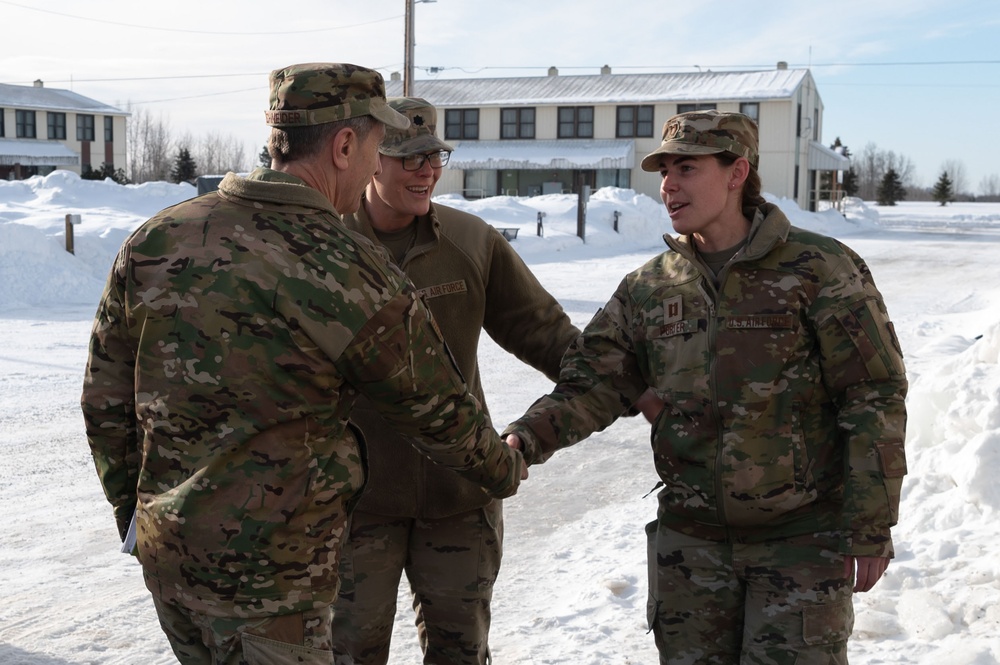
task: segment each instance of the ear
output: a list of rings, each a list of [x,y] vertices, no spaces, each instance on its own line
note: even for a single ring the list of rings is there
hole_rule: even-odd
[[[739,157],[732,165],[731,169],[729,185],[729,189],[737,189],[741,187],[748,177],[751,168],[747,159],[743,157]]]
[[[340,170],[347,170],[359,148],[357,135],[353,129],[349,127],[345,127],[336,133],[330,143],[331,158],[336,167]]]

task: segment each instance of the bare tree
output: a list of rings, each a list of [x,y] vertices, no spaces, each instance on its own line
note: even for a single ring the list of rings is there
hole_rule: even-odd
[[[210,133],[199,141],[194,143],[193,155],[199,166],[199,173],[204,174],[224,174],[229,171],[240,172],[249,170],[245,147],[236,136],[217,133]]]
[[[968,193],[968,180],[964,163],[961,160],[947,160],[942,164],[941,171],[947,174],[948,178],[951,182],[951,190],[955,197]]]
[[[137,183],[158,180],[166,180],[170,172],[171,162],[170,157],[171,141],[168,123],[161,117],[153,118],[148,110],[141,108],[134,108],[130,102],[125,108],[132,114],[127,123],[127,171],[130,182]]]
[[[220,133],[210,133],[198,140],[188,131],[177,141],[172,139],[168,123],[162,116],[154,118],[148,110],[134,106],[129,102],[125,106],[131,115],[127,123],[127,172],[129,181],[135,183],[159,180],[168,180],[173,163],[172,157],[181,146],[189,149],[191,156],[197,164],[199,174],[223,174],[229,171],[244,172],[251,169],[251,159],[247,157],[246,148],[235,135],[224,135]]]
[[[875,143],[869,142],[852,160],[857,172],[858,182],[858,196],[865,200],[877,200],[880,185],[887,172],[892,170],[903,187],[911,188],[915,186],[913,182],[915,167],[911,159],[903,155],[899,155],[892,151],[880,150]]]
[[[1000,200],[1000,175],[996,174],[991,174],[984,177],[979,186],[981,197],[990,200]]]
[[[877,146],[869,141],[854,158],[854,164],[857,170],[858,178],[858,194],[862,199],[870,201],[874,199],[877,193],[878,187],[885,170],[885,166]]]

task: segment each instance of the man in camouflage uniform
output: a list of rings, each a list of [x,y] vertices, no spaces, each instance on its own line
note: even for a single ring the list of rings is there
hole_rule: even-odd
[[[404,570],[411,587],[417,627],[425,664],[480,665],[489,661],[488,637],[492,591],[500,567],[503,528],[501,503],[486,496],[474,484],[401,444],[404,434],[366,402],[352,411],[352,420],[363,430],[370,450],[371,478],[351,520],[350,538],[342,559],[343,582],[334,615],[335,644],[360,665],[387,664],[401,576]],[[381,171],[368,186],[359,210],[345,218],[346,225],[385,247],[424,296],[472,392],[485,405],[476,355],[483,329],[504,349],[555,380],[563,351],[579,333],[558,303],[540,284],[500,232],[480,218],[430,201],[453,148],[436,137],[436,110],[419,97],[390,99],[389,106],[410,118],[410,128],[388,130],[380,149]]]
[[[350,510],[366,476],[362,438],[347,420],[359,395],[428,456],[456,470],[496,499],[514,494],[522,472],[520,455],[501,444],[485,412],[453,362],[430,315],[410,283],[376,248],[344,227],[338,213],[355,211],[365,185],[379,169],[377,150],[387,126],[401,129],[409,120],[387,107],[380,74],[354,65],[317,63],[289,67],[272,72],[269,110],[271,169],[260,168],[245,178],[228,173],[217,191],[168,208],[147,221],[124,243],[112,269],[94,324],[82,401],[88,436],[99,476],[123,536],[135,511],[137,552],[163,628],[178,659],[184,663],[333,663],[332,606],[339,590],[339,561]]]
[[[793,227],[779,209],[760,197],[756,124],[741,114],[710,111],[679,114],[665,123],[662,146],[644,159],[641,168],[662,174],[661,194],[679,237],[664,236],[670,249],[627,276],[565,356],[558,386],[508,429],[510,444],[521,447],[532,464],[610,424],[622,406],[649,386],[664,403],[651,436],[656,471],[662,481],[657,520],[648,525],[649,621],[663,664],[793,664],[846,663],[846,645],[853,626],[852,591],[868,591],[882,575],[893,552],[889,528],[896,523],[903,474],[906,382],[901,352],[880,295],[863,260],[838,241]]]

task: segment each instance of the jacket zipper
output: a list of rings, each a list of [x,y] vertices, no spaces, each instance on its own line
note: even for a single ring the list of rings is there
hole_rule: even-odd
[[[717,293],[710,285],[707,289],[706,280],[702,279],[699,284],[699,289],[706,300],[708,316],[707,324],[709,363],[709,395],[711,412],[718,433],[717,437],[715,467],[713,476],[719,524],[723,525],[727,524],[724,503],[722,475],[723,461],[723,435],[722,418],[718,408],[717,373],[717,355],[715,351],[718,328],[716,312],[716,303]]]

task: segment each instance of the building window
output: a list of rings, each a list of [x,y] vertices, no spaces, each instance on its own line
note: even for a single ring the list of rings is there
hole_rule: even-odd
[[[47,119],[48,139],[53,140],[66,140],[66,117],[65,113],[57,112],[47,112]]]
[[[36,131],[36,116],[35,111],[21,110],[15,110],[16,130],[16,138],[37,138]]]
[[[0,108],[0,137],[5,137],[5,124],[4,115],[5,113],[3,108]]]
[[[716,110],[717,105],[714,103],[687,103],[683,104],[678,104],[677,111],[679,113],[683,113],[695,111],[710,110]]]
[[[740,103],[740,113],[747,116],[753,120],[754,122],[759,124],[759,103]]]
[[[113,142],[114,137],[113,124],[113,117],[109,116],[104,116],[104,138],[105,142],[109,143]]]
[[[478,127],[479,123],[479,109],[448,109],[445,115],[445,138],[453,140],[477,140],[479,137]]]
[[[533,139],[535,136],[535,108],[506,108],[501,110],[501,126],[500,139]]]
[[[594,106],[582,106],[580,107],[558,107],[558,138],[594,138]]]
[[[617,106],[617,125],[616,136],[620,138],[653,137],[653,115],[654,107],[649,105],[641,106]]]
[[[94,115],[77,114],[77,135],[76,139],[79,141],[94,141]]]

